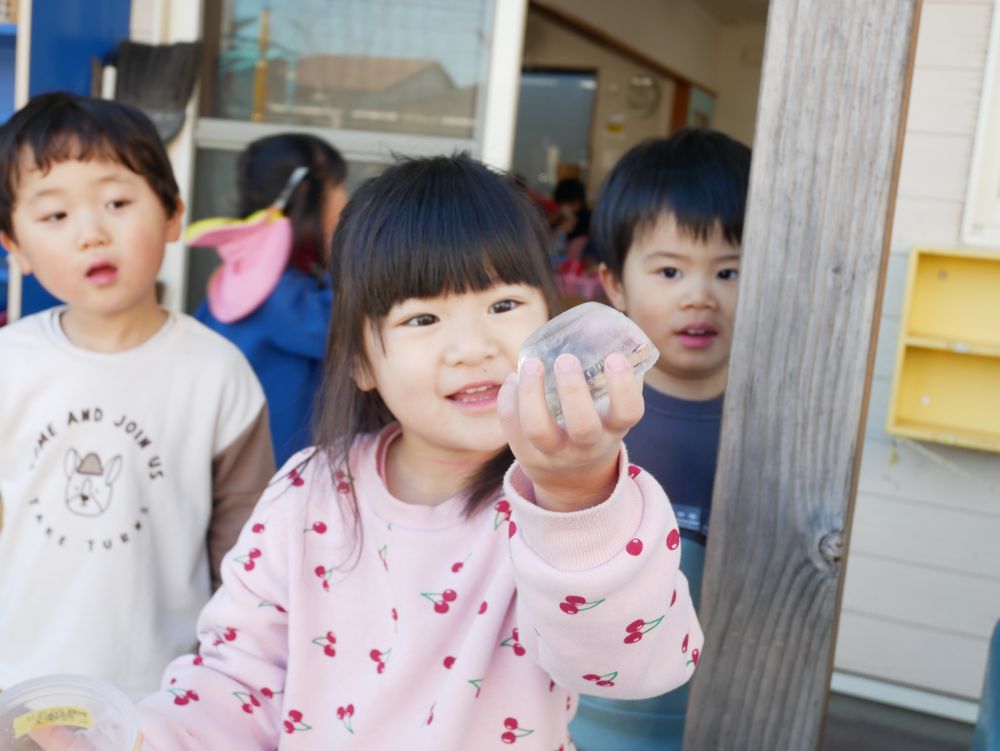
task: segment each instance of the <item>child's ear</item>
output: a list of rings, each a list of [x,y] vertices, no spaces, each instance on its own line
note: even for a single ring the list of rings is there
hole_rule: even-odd
[[[621,312],[625,312],[626,308],[626,297],[621,280],[609,268],[605,263],[600,263],[598,271],[599,279],[609,300],[614,307]]]
[[[182,199],[178,196],[175,212],[167,219],[166,230],[166,242],[175,242],[179,240],[181,236],[181,228],[186,207]]]
[[[376,388],[375,380],[366,364],[358,358],[352,371],[352,378],[355,382],[359,390],[363,392],[367,392]]]
[[[22,276],[30,275],[32,271],[29,261],[12,237],[3,231],[0,235],[0,241],[14,259]]]

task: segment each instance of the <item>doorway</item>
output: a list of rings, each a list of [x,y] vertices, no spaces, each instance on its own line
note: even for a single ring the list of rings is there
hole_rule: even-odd
[[[590,141],[598,74],[593,70],[560,70],[526,69],[522,72],[512,163],[512,171],[523,176],[530,188],[549,197],[560,179],[577,178],[586,183],[590,166]]]

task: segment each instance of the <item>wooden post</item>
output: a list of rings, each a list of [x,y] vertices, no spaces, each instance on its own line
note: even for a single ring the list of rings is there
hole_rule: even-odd
[[[844,559],[856,485],[893,209],[920,0],[771,0],[744,243],[741,285],[717,473],[701,615],[707,639],[694,684],[684,744],[687,751],[811,749],[819,744],[831,670]]]

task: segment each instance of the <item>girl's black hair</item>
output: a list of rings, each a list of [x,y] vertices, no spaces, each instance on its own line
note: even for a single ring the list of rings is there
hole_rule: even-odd
[[[359,435],[375,432],[395,419],[375,390],[361,392],[352,376],[366,365],[365,328],[379,330],[384,317],[396,303],[409,299],[485,290],[499,283],[525,283],[541,290],[552,315],[559,307],[547,253],[548,231],[525,193],[510,177],[496,173],[465,154],[402,160],[362,185],[350,198],[334,234],[332,260],[335,300],[325,360],[324,379],[314,433],[333,470],[346,466],[347,454]],[[514,457],[506,446],[484,465],[467,488],[467,514],[495,495]],[[351,515],[359,532],[357,500],[351,495]]]
[[[698,240],[706,241],[715,224],[719,225],[726,241],[737,246],[741,244],[750,170],[751,152],[747,146],[720,132],[702,128],[685,128],[667,138],[652,139],[635,146],[622,157],[605,179],[594,212],[595,239],[601,258],[616,277],[621,278],[626,257],[636,235],[653,227],[663,214],[673,215],[680,230]]]
[[[167,153],[153,123],[140,110],[121,102],[90,98],[64,92],[54,92],[35,96],[0,128],[0,230],[14,237],[12,216],[16,201],[22,159],[28,157],[36,169],[45,172],[54,164],[72,160],[106,159],[120,164],[142,177],[158,197],[168,217],[174,216],[178,209],[179,191]]]
[[[329,241],[323,225],[323,211],[327,189],[344,183],[348,171],[343,157],[332,145],[315,136],[298,133],[284,133],[261,138],[250,143],[240,155],[238,161],[238,211],[242,218],[269,206],[277,199],[295,169],[304,165],[310,170],[292,194],[285,208],[285,214],[290,218],[293,229],[293,243],[289,264],[307,273],[315,273],[325,265],[324,250]]]

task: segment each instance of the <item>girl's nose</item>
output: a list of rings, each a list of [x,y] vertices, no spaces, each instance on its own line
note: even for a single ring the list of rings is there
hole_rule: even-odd
[[[448,365],[475,365],[498,355],[499,347],[490,325],[473,320],[455,323],[452,337],[445,354],[445,360]]]

